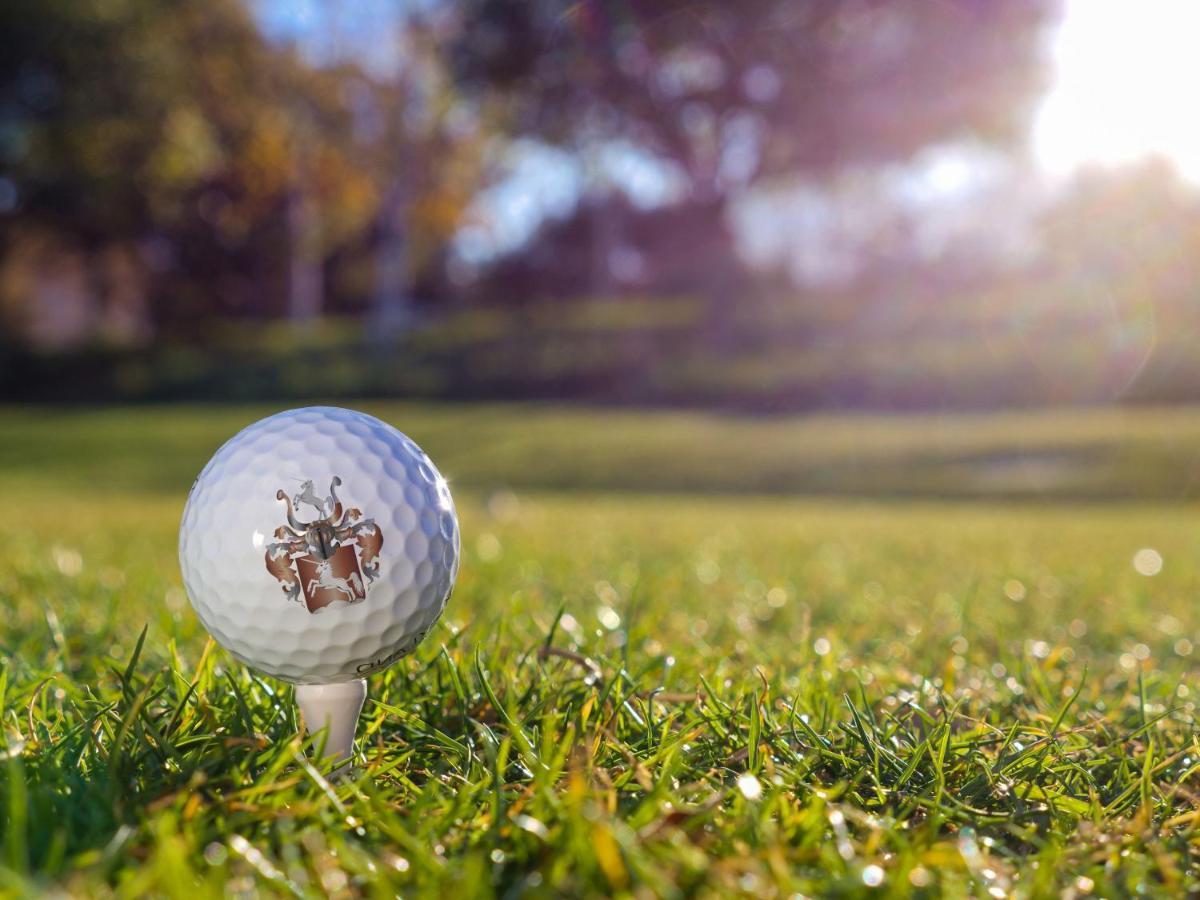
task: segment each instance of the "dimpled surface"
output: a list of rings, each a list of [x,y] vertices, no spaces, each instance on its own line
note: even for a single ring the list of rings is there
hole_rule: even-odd
[[[199,618],[217,641],[242,662],[269,675],[295,683],[328,683],[350,680],[383,668],[412,651],[439,618],[449,597],[457,573],[460,543],[457,516],[447,484],[426,454],[406,435],[372,416],[346,409],[314,407],[283,412],[247,427],[219,449],[200,474],[190,492],[181,523],[179,551],[184,584]],[[288,524],[288,505],[276,496],[281,489],[289,498],[302,493],[303,483],[312,480],[316,497],[323,501],[335,476],[341,480],[336,493],[346,510],[359,509],[362,517],[347,521],[373,520],[382,536],[376,579],[369,580],[365,564],[358,581],[365,586],[365,598],[352,602],[337,600],[311,613],[302,592],[290,600],[284,585],[266,566],[267,549],[281,539],[276,530]],[[302,502],[296,506],[297,517],[307,522],[322,517],[318,507]],[[354,549],[360,563],[370,562],[367,553]]]

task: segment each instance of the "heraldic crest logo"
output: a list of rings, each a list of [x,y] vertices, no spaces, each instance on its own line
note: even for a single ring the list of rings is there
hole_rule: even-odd
[[[328,497],[318,497],[312,480],[303,481],[299,492],[290,496],[280,488],[275,497],[286,504],[287,524],[274,530],[276,542],[267,545],[265,557],[266,568],[279,582],[286,597],[291,601],[303,602],[310,613],[314,613],[336,602],[357,603],[365,599],[368,587],[379,575],[379,553],[383,543],[382,533],[373,519],[363,517],[362,511],[356,508],[345,509],[336,492],[342,481],[336,474],[331,480]],[[313,507],[318,515],[309,521],[302,521],[300,517],[303,506]]]

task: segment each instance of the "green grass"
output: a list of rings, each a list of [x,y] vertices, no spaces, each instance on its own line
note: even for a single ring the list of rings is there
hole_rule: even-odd
[[[486,491],[502,486],[523,490],[794,494],[904,498],[994,498],[1042,501],[1126,499],[1178,501],[1200,496],[1200,409],[1088,409],[981,415],[763,417],[674,412],[605,411],[537,406],[385,404],[355,404],[398,425],[428,450],[455,485]],[[10,481],[88,493],[180,493],[216,448],[240,428],[284,406],[171,406],[110,409],[0,408],[0,470]]]
[[[454,478],[463,520],[464,566],[446,618],[414,656],[373,680],[360,728],[362,763],[351,780],[330,783],[307,759],[287,686],[253,675],[207,642],[182,593],[173,550],[182,497],[201,462],[231,432],[265,408],[0,412],[0,605],[0,892],[89,895],[374,895],[752,896],[1174,894],[1200,891],[1200,747],[1196,740],[1193,644],[1200,645],[1199,581],[1189,481],[1200,434],[1197,412],[1093,412],[976,418],[739,420],[687,415],[390,406],[378,409],[427,445]],[[1161,573],[1141,576],[1131,560],[1142,547],[1161,554]],[[981,485],[973,460],[993,461]]]

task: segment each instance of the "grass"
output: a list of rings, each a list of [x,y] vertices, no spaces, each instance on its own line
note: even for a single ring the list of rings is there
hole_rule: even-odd
[[[93,895],[579,896],[1166,895],[1200,891],[1200,747],[1196,742],[1193,643],[1200,644],[1199,582],[1186,480],[1200,435],[1197,413],[1091,413],[932,420],[727,420],[692,415],[386,406],[379,410],[423,441],[454,476],[465,536],[463,575],[444,621],[413,657],[372,680],[360,730],[362,763],[353,779],[331,783],[308,759],[286,686],[252,674],[207,642],[182,593],[173,553],[178,516],[189,479],[224,436],[266,410],[217,409],[0,412],[0,486],[7,508],[0,546],[0,892]],[[1085,471],[999,501],[996,477],[980,486],[948,459],[1043,460],[1050,451]],[[844,481],[864,496],[833,496]]]
[[[1040,501],[1124,499],[1176,502],[1200,495],[1200,410],[1172,408],[1048,410],[1015,414],[878,416],[825,414],[806,417],[725,416],[684,412],[595,411],[541,406],[387,404],[354,404],[394,422],[425,447],[456,486],[485,491],[501,486],[522,490],[819,495],[901,498],[990,498]],[[95,494],[180,493],[225,438],[279,405],[72,409],[0,407],[0,470],[13,482]]]

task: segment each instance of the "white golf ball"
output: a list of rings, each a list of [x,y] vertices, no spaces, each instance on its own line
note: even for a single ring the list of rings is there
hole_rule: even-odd
[[[411,653],[443,612],[457,575],[460,541],[456,511],[446,481],[418,445],[393,427],[369,415],[345,409],[314,407],[282,412],[247,427],[218,450],[200,474],[190,492],[181,523],[179,552],[184,584],[197,615],[216,641],[242,662],[271,676],[302,685],[349,681],[379,670]]]

